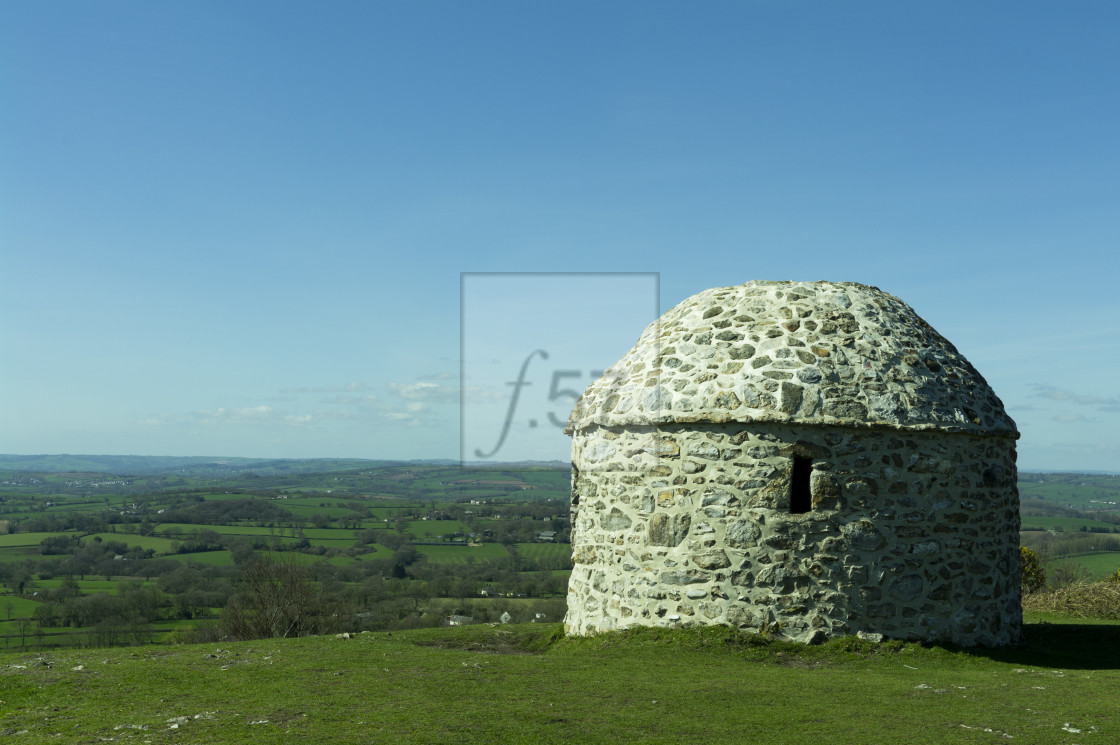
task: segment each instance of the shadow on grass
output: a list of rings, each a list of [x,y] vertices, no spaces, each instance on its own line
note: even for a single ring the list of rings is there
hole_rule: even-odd
[[[500,654],[539,654],[554,650],[591,650],[661,648],[669,652],[686,650],[735,655],[744,660],[783,665],[811,666],[882,656],[912,654],[938,649],[1025,667],[1099,670],[1120,669],[1120,624],[1066,623],[1025,623],[1023,645],[1005,648],[962,647],[895,640],[872,642],[853,637],[840,637],[815,646],[746,633],[724,626],[711,626],[683,629],[636,627],[584,637],[565,637],[561,624],[480,625],[409,631],[404,636],[414,645],[454,650]]]
[[[1012,664],[1060,669],[1078,669],[1101,670],[1120,669],[1120,625],[1110,625],[1044,622],[1024,624],[1024,642],[1021,646],[996,649],[974,648],[963,650],[970,654]]]

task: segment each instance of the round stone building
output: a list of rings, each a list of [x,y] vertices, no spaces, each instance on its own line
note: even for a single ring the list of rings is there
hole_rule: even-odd
[[[897,297],[857,283],[758,281],[701,292],[676,306],[647,328],[631,350],[583,393],[567,422],[572,441],[572,572],[568,594],[567,633],[579,635],[626,627],[724,624],[807,642],[862,632],[900,638],[995,646],[1016,642],[1021,632],[1018,493],[1016,483],[1016,427],[985,380],[957,350]]]

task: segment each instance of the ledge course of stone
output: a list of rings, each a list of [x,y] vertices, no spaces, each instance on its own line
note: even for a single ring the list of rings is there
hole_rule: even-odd
[[[675,422],[807,422],[864,428],[929,429],[1018,437],[1017,429],[984,379],[958,351],[902,301],[876,288],[855,283],[751,281],[742,285],[706,290],[677,305],[644,330],[635,347],[584,392],[570,416],[566,433],[594,424],[610,426]]]
[[[645,331],[633,349],[586,390],[572,413],[566,431],[572,435],[572,569],[565,626],[569,634],[586,634],[637,625],[678,626],[725,624],[811,643],[850,633],[997,647],[1019,641],[1021,624],[1015,441],[1019,434],[988,384],[957,350],[898,299],[871,287],[850,283],[753,282],[703,292],[676,306]]]

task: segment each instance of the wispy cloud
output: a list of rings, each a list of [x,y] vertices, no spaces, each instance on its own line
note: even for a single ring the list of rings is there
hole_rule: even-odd
[[[1065,423],[1082,422],[1094,421],[1094,419],[1083,414],[1058,414],[1052,417],[1054,421]]]
[[[151,427],[205,428],[210,429],[255,427],[269,429],[315,428],[329,427],[338,422],[367,427],[388,426],[449,427],[450,412],[448,406],[459,401],[459,385],[449,385],[443,382],[458,377],[447,373],[423,376],[410,383],[388,382],[389,395],[373,393],[370,384],[358,381],[335,385],[288,387],[271,396],[256,399],[257,405],[209,408],[179,413],[159,413],[137,420],[136,424]],[[304,394],[313,394],[311,401]]]
[[[1095,407],[1098,411],[1109,412],[1120,411],[1120,397],[1107,397],[1094,394],[1085,394],[1054,386],[1041,384],[1034,384],[1035,391],[1034,397],[1060,402]]]
[[[391,392],[404,399],[425,401],[437,403],[453,403],[459,401],[459,386],[445,385],[422,380],[414,383],[406,384],[391,382],[387,385]]]
[[[1045,411],[1049,411],[1049,408],[1044,406],[1039,406],[1032,404],[1015,404],[1008,406],[1008,409],[1013,411],[1016,414],[1023,412]]]
[[[203,424],[259,422],[275,418],[278,414],[272,407],[265,405],[241,408],[227,408],[221,407],[210,410],[201,410],[194,412],[193,416],[198,422]]]
[[[266,426],[305,425],[322,418],[316,413],[296,413],[281,411],[265,405],[247,407],[204,409],[177,415],[164,413],[138,420],[137,424],[148,426],[162,426],[167,425],[216,427],[262,425]]]
[[[459,377],[457,374],[442,372],[440,373],[428,374],[419,376],[418,380],[453,380]]]
[[[364,406],[374,404],[379,400],[378,396],[371,394],[366,394],[357,396],[353,395],[340,394],[327,398],[321,400],[321,403],[326,404],[348,406]]]
[[[348,383],[336,385],[324,386],[308,386],[284,388],[279,391],[282,394],[305,393],[356,393],[369,391],[373,388],[364,382],[353,381]]]

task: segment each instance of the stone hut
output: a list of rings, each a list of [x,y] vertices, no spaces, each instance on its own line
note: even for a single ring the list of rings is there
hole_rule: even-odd
[[[719,623],[807,642],[851,634],[993,646],[1017,642],[1021,632],[1018,493],[1016,483],[1016,427],[985,380],[959,352],[902,301],[876,288],[853,283],[758,281],[700,292],[669,311],[645,330],[631,351],[586,389],[572,412],[565,431],[572,436],[572,572],[568,593],[567,633],[579,635],[632,626],[689,626]]]

